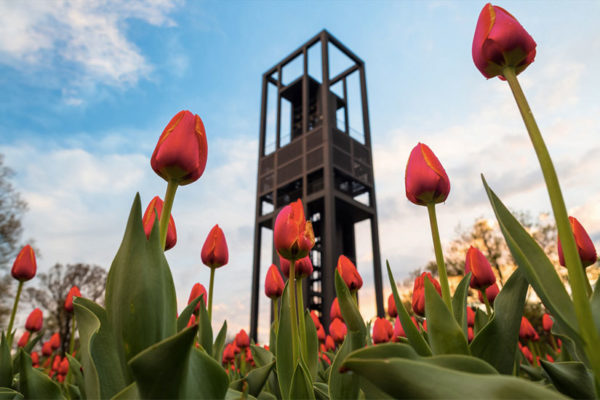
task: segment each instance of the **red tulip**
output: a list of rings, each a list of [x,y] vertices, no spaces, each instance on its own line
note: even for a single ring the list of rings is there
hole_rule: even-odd
[[[241,350],[240,349],[237,344],[235,340],[232,343],[232,347],[234,354],[239,354]]]
[[[422,327],[425,332],[427,332],[427,321],[425,318],[422,322]]]
[[[321,354],[321,359],[327,363],[329,365],[331,365],[331,362],[329,358],[326,354]]]
[[[243,349],[249,346],[250,344],[250,340],[247,334],[243,328],[242,331],[241,329],[237,335],[236,334],[235,341],[236,345],[241,349]]]
[[[343,342],[347,332],[347,328],[346,326],[340,319],[336,318],[330,323],[329,328],[329,332],[331,336],[336,343],[340,343]]]
[[[325,341],[325,346],[328,351],[334,351],[335,349],[335,342],[331,335],[327,335]]]
[[[489,262],[483,253],[478,249],[472,246],[471,245],[467,252],[465,264],[465,275],[472,272],[470,283],[470,287],[476,289],[483,290],[496,282],[496,278]]]
[[[58,368],[58,373],[62,375],[66,375],[68,373],[69,369],[69,362],[67,358],[65,356],[60,363],[60,364]]]
[[[322,353],[326,352],[327,350],[327,349],[324,343],[321,343],[319,347],[319,351]]]
[[[39,355],[36,351],[32,351],[34,352],[31,352],[31,356],[33,367],[36,368],[39,364]]]
[[[319,317],[316,312],[314,310],[310,312],[310,316],[314,323],[315,327],[322,326],[321,322],[320,321]]]
[[[223,354],[223,364],[231,362],[235,359],[235,354],[233,350],[233,346],[231,343],[226,345]]]
[[[552,328],[554,322],[548,313],[544,313],[542,319],[543,329],[548,332],[550,332]]]
[[[317,329],[317,336],[319,341],[324,341],[326,338],[326,334],[324,329],[322,325],[319,325]]]
[[[475,320],[475,313],[471,307],[467,307],[467,322],[468,326],[474,326]]]
[[[193,287],[190,294],[188,301],[188,305],[189,304],[198,297],[203,296],[202,301],[199,301],[196,306],[194,310],[194,311],[198,311],[201,303],[203,301],[206,306],[207,296],[207,292],[205,288],[202,284],[198,283],[196,283]]]
[[[494,284],[488,287],[485,291],[486,296],[490,304],[493,305],[495,299],[499,293],[499,288],[496,282]],[[483,297],[481,293],[482,292],[478,292],[479,299],[483,304],[484,300]]]
[[[533,327],[528,319],[524,316],[522,316],[522,318],[519,333],[519,338],[522,340],[535,340],[536,337],[538,337],[537,333]]]
[[[188,322],[187,327],[191,327],[197,323],[196,321],[196,317],[193,313],[190,317],[190,318]]]
[[[441,287],[438,281],[428,272],[423,272],[420,276],[415,279],[412,298],[412,305],[413,311],[417,314],[421,316],[425,316],[425,276],[432,283],[437,292],[441,295]]]
[[[19,348],[20,347],[25,347],[29,341],[30,336],[30,332],[26,330],[23,333],[17,344]]]
[[[149,238],[155,223],[156,218],[160,219],[162,214],[163,202],[159,196],[155,196],[148,205],[143,216],[142,220],[146,237]],[[168,224],[165,251],[174,247],[177,241],[177,236],[175,222],[171,213]]]
[[[276,265],[272,264],[269,268],[265,280],[265,293],[268,298],[275,299],[281,297],[284,289],[284,282],[280,273]]]
[[[172,181],[180,185],[187,185],[199,179],[203,173],[207,162],[207,140],[204,126],[200,117],[186,110],[180,112],[174,116],[164,130],[159,139],[151,159],[151,166],[156,173],[168,182]]]
[[[297,260],[306,257],[316,242],[311,222],[305,220],[304,210],[301,200],[298,200],[284,207],[279,213],[276,219],[274,227],[274,245],[279,255],[289,260]]]
[[[575,217],[569,217],[571,227],[575,240],[580,259],[584,268],[595,263],[598,257],[593,243],[586,231]],[[565,266],[565,262],[560,238],[558,238],[558,252],[560,265]]]
[[[391,324],[387,319],[378,317],[375,321],[373,326],[372,339],[374,344],[384,343],[389,342],[392,338],[394,333],[394,329]]]
[[[55,350],[59,348],[61,343],[60,335],[58,333],[54,333],[51,337],[49,341],[50,345],[51,346],[53,350]]]
[[[546,358],[549,362],[553,363],[554,361],[554,360],[550,354],[546,354]]]
[[[337,268],[338,272],[352,293],[353,292],[359,290],[363,284],[362,278],[358,272],[356,267],[352,261],[345,256],[341,254],[338,259]]]
[[[470,326],[468,326],[468,341],[469,343],[473,340],[474,336],[474,332],[472,327]]]
[[[46,341],[48,342],[43,343],[42,348],[42,355],[47,357],[51,355],[53,351],[50,341]]]
[[[392,318],[396,318],[398,314],[397,315],[397,310],[394,298],[393,293],[388,297],[388,307],[387,311],[389,316]]]
[[[435,155],[427,145],[419,143],[412,150],[406,167],[405,180],[406,194],[409,200],[415,204],[420,205],[426,205],[432,203],[439,203],[445,201],[450,191],[450,181],[443,167]]]
[[[394,341],[398,342],[400,337],[406,337],[406,334],[404,330],[400,321],[399,317],[396,317],[394,325]]]
[[[58,370],[60,366],[61,361],[61,357],[59,355],[55,355],[54,359],[53,360],[52,367],[52,371],[58,371]]]
[[[523,354],[529,362],[529,363],[533,363],[533,357],[531,352],[527,346],[520,347],[520,348]]]
[[[313,270],[313,266],[309,256],[307,256],[295,261],[294,272],[297,279],[303,278],[312,275]],[[281,270],[283,274],[286,278],[289,278],[290,261],[280,256],[280,262]]]
[[[202,260],[205,265],[211,268],[218,268],[228,263],[228,249],[225,237],[223,232],[217,223],[210,231],[202,248],[201,255]]]
[[[30,314],[27,319],[25,325],[25,327],[28,331],[33,332],[37,332],[41,330],[43,323],[43,315],[42,311],[38,308],[35,308]]]
[[[33,250],[30,245],[26,245],[19,253],[16,258],[13,264],[11,271],[13,278],[22,282],[27,281],[31,279],[35,276],[37,267],[35,254]]]
[[[79,289],[77,286],[73,286],[68,293],[68,294],[65,301],[64,307],[66,311],[71,312],[73,311],[73,303],[74,297],[81,297],[81,294]]]
[[[341,310],[339,306],[339,302],[337,296],[333,301],[330,310],[330,320],[339,319],[343,322],[343,316],[342,318]]]
[[[517,75],[533,62],[536,54],[536,42],[512,15],[502,8],[488,3],[483,8],[479,16],[472,45],[472,55],[475,65],[486,78],[497,76],[503,77],[503,67],[514,67]]]

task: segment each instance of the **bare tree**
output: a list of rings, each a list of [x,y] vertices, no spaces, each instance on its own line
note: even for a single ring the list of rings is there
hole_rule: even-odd
[[[79,263],[66,265],[56,264],[46,273],[41,273],[36,277],[39,281],[38,287],[30,287],[25,290],[25,301],[44,310],[44,331],[49,335],[55,332],[59,332],[61,339],[62,353],[67,352],[70,339],[72,313],[68,313],[64,308],[66,297],[72,286],[78,286],[81,292],[82,297],[101,303],[105,289],[105,284],[107,273],[102,267]]]

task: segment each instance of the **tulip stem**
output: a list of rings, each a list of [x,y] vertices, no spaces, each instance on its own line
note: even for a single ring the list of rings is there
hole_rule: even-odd
[[[276,298],[272,298],[273,308],[274,316],[274,320],[275,332],[277,335],[279,318],[278,313],[278,299]]]
[[[492,311],[491,306],[487,297],[485,290],[481,290],[481,289],[479,290],[483,299],[484,303],[486,307],[486,312],[487,310],[488,317],[491,316]]]
[[[23,281],[19,281],[19,282],[12,311],[9,323],[7,330],[7,334],[8,338],[7,339],[9,349],[10,347],[13,339],[12,330],[17,309],[23,285]]]
[[[440,281],[443,300],[451,313],[453,314],[450,292],[447,275],[441,243],[439,233],[435,208],[435,203],[431,202],[427,204],[427,206],[429,217],[436,259]]]
[[[209,286],[208,301],[208,314],[210,323],[212,324],[212,303],[213,293],[214,281],[215,269],[217,268],[210,268],[211,271],[210,276]]]
[[[509,84],[525,124],[541,167],[546,184],[562,247],[574,304],[576,316],[579,324],[586,351],[596,378],[596,386],[600,388],[600,340],[593,321],[590,304],[588,298],[590,294],[585,283],[585,272],[580,259],[568,216],[557,175],[548,151],[528,103],[519,83],[513,67],[505,67],[502,72]]]
[[[288,288],[289,304],[291,319],[292,340],[292,344],[293,364],[295,365],[298,359],[298,327],[296,307],[295,290],[295,260],[290,260],[289,279],[289,283],[290,287]]]
[[[162,213],[161,213],[159,225],[160,239],[161,246],[164,251],[165,248],[168,229],[168,225],[170,218],[173,203],[176,191],[177,191],[178,185],[175,181],[169,181],[167,187],[163,204]]]
[[[73,355],[75,339],[76,323],[75,315],[73,314],[71,323],[72,323],[71,335],[70,336],[69,354]]]
[[[297,301],[298,315],[300,334],[299,334],[301,350],[301,353],[305,361],[307,360],[308,352],[307,345],[306,332],[305,317],[304,312],[303,289],[303,278],[299,278],[298,284],[296,288],[297,292]]]

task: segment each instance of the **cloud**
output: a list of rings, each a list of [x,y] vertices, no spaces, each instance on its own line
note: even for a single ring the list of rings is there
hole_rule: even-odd
[[[59,69],[69,72],[67,78],[70,84],[83,87],[100,83],[113,86],[135,85],[140,78],[147,77],[152,68],[139,49],[126,36],[127,20],[136,19],[155,26],[171,26],[175,24],[168,16],[177,4],[177,0],[126,1],[112,0],[57,0],[55,1],[0,1],[0,62],[20,70],[27,69],[36,70]],[[66,103],[72,105],[82,105],[82,100],[72,93],[63,93]]]

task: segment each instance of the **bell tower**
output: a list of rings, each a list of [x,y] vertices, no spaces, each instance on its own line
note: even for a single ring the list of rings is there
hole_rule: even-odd
[[[328,32],[323,30],[273,67],[263,74],[261,103],[252,285],[250,334],[256,341],[258,330],[259,298],[266,299],[262,290],[264,283],[260,281],[260,268],[268,268],[271,262],[260,264],[263,229],[272,230],[279,210],[296,199],[302,199],[307,220],[312,221],[316,242],[310,254],[314,269],[312,276],[306,278],[304,285],[305,307],[317,311],[323,323],[328,324],[330,307],[335,295],[334,279],[338,256],[342,253],[356,263],[355,224],[368,219],[370,224],[374,284],[377,314],[383,317],[382,277],[371,141],[364,62]],[[272,262],[279,266],[278,255],[273,251]]]

